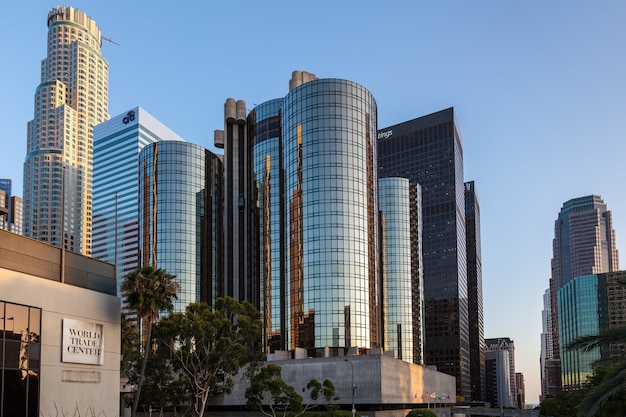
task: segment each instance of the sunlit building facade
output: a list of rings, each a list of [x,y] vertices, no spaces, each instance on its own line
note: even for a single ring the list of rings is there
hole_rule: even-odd
[[[382,316],[383,342],[385,351],[393,351],[399,359],[423,365],[423,320],[424,316],[423,283],[421,264],[421,235],[420,220],[421,206],[420,202],[421,192],[419,185],[404,178],[379,178],[379,201],[381,233]]]
[[[218,293],[217,278],[222,276],[221,262],[223,254],[221,236],[222,203],[221,188],[222,162],[217,156],[201,146],[182,141],[163,140],[146,145],[139,153],[139,241],[141,266],[152,265],[176,276],[175,280],[181,287],[174,302],[174,311],[183,312],[188,304],[203,301],[213,305]]]
[[[545,364],[551,366],[544,375],[554,379],[544,383],[548,387],[554,387],[545,394],[552,396],[559,394],[565,382],[556,380],[565,374],[560,368],[560,361],[562,353],[562,344],[559,339],[561,333],[559,327],[561,320],[559,316],[557,297],[558,292],[576,276],[611,272],[619,270],[619,261],[612,221],[612,213],[599,195],[590,195],[569,200],[564,203],[555,222],[555,236],[553,240],[553,257],[551,263],[550,293],[551,301],[552,359]]]
[[[119,295],[119,287],[124,277],[140,266],[139,247],[139,153],[146,145],[163,140],[184,141],[181,137],[160,122],[141,107],[136,107],[114,117],[109,120],[94,127],[93,215],[93,234],[92,257],[116,265]]]
[[[284,256],[285,240],[281,238],[285,232],[285,228],[281,181],[282,159],[280,124],[280,110],[283,99],[275,99],[256,106],[248,116],[251,140],[253,144],[253,170],[252,174],[254,198],[256,202],[255,208],[257,229],[255,244],[258,250],[253,258],[259,278],[259,294],[258,299],[262,301],[264,324],[264,345],[267,353],[287,348],[285,339],[281,337],[286,327],[285,302],[285,293],[286,289]]]
[[[91,255],[93,127],[109,118],[108,109],[108,65],[101,52],[102,35],[94,20],[82,12],[71,7],[56,7],[49,12],[47,20],[48,28],[47,57],[42,60],[40,83],[35,92],[34,118],[27,125],[27,151],[24,167],[23,197],[24,201],[24,235],[86,255]]]
[[[379,272],[376,133],[377,121],[377,106],[372,94],[354,82],[337,79],[318,79],[294,85],[283,101],[281,121],[282,147],[284,166],[285,198],[284,205],[286,228],[287,335],[289,349],[300,347],[307,349],[357,347],[368,348],[380,345],[379,299],[377,281]]]

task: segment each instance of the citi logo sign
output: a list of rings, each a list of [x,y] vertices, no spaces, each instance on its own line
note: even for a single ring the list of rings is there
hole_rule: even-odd
[[[386,139],[393,135],[393,130],[388,130],[390,131],[380,132],[378,134],[378,139]]]
[[[123,123],[126,124],[127,124],[135,120],[135,111],[131,110],[132,111],[129,111],[123,119]]]

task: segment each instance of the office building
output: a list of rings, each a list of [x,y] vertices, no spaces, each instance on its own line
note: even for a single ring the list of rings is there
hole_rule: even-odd
[[[24,235],[70,250],[87,255],[91,254],[93,127],[108,119],[108,65],[101,52],[102,35],[95,21],[83,12],[70,7],[55,7],[48,14],[47,22],[48,28],[47,55],[42,61],[40,83],[35,92],[34,118],[27,125],[27,151],[24,167]]]
[[[563,371],[558,371],[561,354],[561,344],[559,338],[559,315],[557,299],[557,293],[575,277],[581,275],[618,271],[619,267],[618,253],[615,241],[615,232],[612,225],[612,214],[600,196],[593,195],[572,199],[564,203],[555,223],[555,236],[553,240],[553,256],[551,264],[550,292],[551,296],[552,358],[550,365],[556,367],[556,371],[545,372],[547,376],[559,378]],[[545,386],[558,387],[556,391],[550,391],[545,394],[550,396],[559,394],[563,381],[548,381]]]
[[[480,208],[474,182],[465,182],[465,210],[466,232],[467,264],[469,328],[470,354],[470,368],[471,398],[475,400],[485,400],[486,385],[485,364],[484,320],[483,311],[482,272],[482,263],[480,229]]]
[[[518,409],[526,409],[525,394],[525,386],[524,377],[523,373],[517,372],[515,374],[516,396],[516,405]]]
[[[0,230],[9,230],[10,226],[9,219],[9,202],[7,198],[7,194],[4,190],[0,190]]]
[[[182,141],[163,140],[146,145],[139,153],[139,231],[140,265],[153,265],[168,272],[181,287],[174,302],[174,312],[184,312],[187,304],[203,301],[213,305],[218,293],[218,278],[222,276],[221,262],[223,258],[221,237],[222,201],[221,187],[222,163],[219,158],[201,146]]]
[[[78,411],[95,415],[120,416],[120,301],[116,296],[114,269],[112,265],[0,229],[0,347],[0,416],[16,417],[77,415]]]
[[[148,144],[164,140],[183,141],[181,137],[158,120],[141,107],[135,107],[94,127],[93,190],[93,234],[92,257],[116,265],[116,273],[118,285],[118,291],[125,276],[140,267],[139,244],[139,152]]]
[[[594,362],[601,360],[608,361],[624,353],[624,346],[615,344],[608,347],[595,348],[588,351],[570,350],[566,347],[576,339],[586,336],[593,336],[604,330],[626,326],[626,309],[623,304],[626,299],[626,288],[619,282],[626,279],[626,271],[617,271],[600,274],[588,274],[575,277],[560,289],[557,294],[559,318],[559,332],[561,347],[561,363],[562,389],[566,392],[578,391],[584,389],[589,377],[593,376],[594,368]]]
[[[0,179],[0,229],[5,230],[11,230],[11,226],[12,220],[11,216],[12,180],[10,179]]]
[[[378,130],[379,177],[405,177],[419,184],[422,189],[423,223],[423,257],[425,312],[425,345],[424,360],[426,365],[435,365],[439,371],[456,376],[458,394],[470,399],[472,394],[470,379],[470,344],[465,207],[465,188],[463,178],[463,149],[453,107],[435,113]]]
[[[487,376],[486,381],[487,394],[486,392],[487,401],[494,405],[506,407],[517,407],[517,394],[515,370],[515,353],[514,342],[509,338],[490,338],[492,339],[485,339],[486,352],[485,350],[486,372]]]
[[[540,358],[541,386],[541,394],[540,401],[554,394],[549,393],[560,392],[561,377],[560,374],[560,360],[554,358],[554,354],[552,338],[552,321],[551,316],[552,314],[550,288],[545,290],[543,297],[542,322],[542,332],[540,336],[541,344]]]
[[[395,352],[397,357],[408,362],[423,364],[423,325],[424,315],[423,278],[421,264],[421,190],[419,185],[404,178],[387,177],[379,179],[379,199],[381,240],[382,306],[382,325],[384,350]]]

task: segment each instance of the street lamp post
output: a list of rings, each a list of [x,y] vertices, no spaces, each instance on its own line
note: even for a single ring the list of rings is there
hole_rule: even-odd
[[[351,364],[351,378],[352,398],[352,417],[355,417],[356,410],[355,407],[355,390],[357,387],[354,383],[354,370],[353,361],[351,361],[347,359],[344,360],[347,361]]]
[[[501,340],[502,339],[498,338],[498,355],[497,359],[498,369],[498,379],[497,377],[498,385],[499,401],[500,413],[500,417],[503,417],[503,406],[502,383],[504,368],[502,363]]]

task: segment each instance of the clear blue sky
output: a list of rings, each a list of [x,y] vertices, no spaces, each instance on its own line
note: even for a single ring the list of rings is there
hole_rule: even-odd
[[[311,71],[321,78],[345,78],[361,84],[374,93],[379,109],[379,128],[454,106],[464,144],[465,180],[475,180],[481,206],[485,337],[512,337],[516,346],[516,370],[525,374],[528,403],[538,402],[542,295],[548,284],[554,221],[564,200],[590,194],[600,194],[613,212],[618,248],[626,241],[626,135],[620,125],[626,118],[626,56],[623,43],[626,38],[626,2],[618,0],[596,2],[548,1],[332,1],[300,2],[288,1],[86,1],[78,0],[66,4],[85,11],[96,20],[104,35],[121,44],[104,43],[103,50],[110,67],[109,112],[113,117],[139,104],[187,140],[211,148],[214,130],[223,128],[223,103],[227,97],[246,100],[248,107],[286,94],[292,70]],[[0,78],[3,82],[0,104],[0,178],[13,178],[15,195],[22,195],[22,166],[26,150],[26,124],[33,116],[33,96],[39,82],[40,62],[46,55],[46,14],[58,2],[33,0],[2,4],[3,22],[0,26]]]

